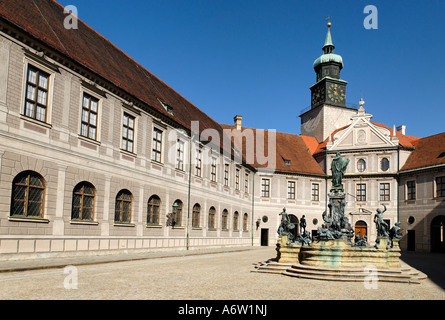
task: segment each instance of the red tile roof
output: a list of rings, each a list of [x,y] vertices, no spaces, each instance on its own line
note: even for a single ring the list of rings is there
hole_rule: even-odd
[[[439,165],[445,164],[445,132],[439,134],[424,138],[419,140],[415,149],[411,154],[402,168],[400,172],[416,169],[429,167]]]
[[[307,174],[324,175],[324,172],[312,156],[311,149],[306,145],[305,140],[313,142],[311,138],[298,135],[279,132],[276,132],[275,146],[271,146],[271,150],[275,151],[275,171]],[[269,131],[264,129],[264,139],[261,139],[261,130],[252,128],[242,127],[241,131],[238,131],[239,135],[234,140],[234,144],[238,150],[242,150],[244,158],[249,162],[248,146],[246,146],[246,138],[242,139],[242,134],[248,137],[247,133],[252,132],[252,136],[255,142],[254,159],[254,163],[248,163],[257,168],[267,168],[268,164],[261,161],[258,157],[263,153],[267,158],[269,135]],[[235,133],[236,131],[233,125],[220,124],[224,129]],[[264,146],[256,144],[257,135],[260,141],[264,141]],[[285,161],[287,159],[287,165]]]
[[[79,19],[78,29],[65,29],[63,22],[67,15],[61,5],[51,0],[2,0],[0,6],[0,20],[6,20],[33,37],[42,41],[51,48],[68,57],[120,88],[132,96],[155,109],[166,117],[171,119],[186,129],[190,129],[192,120],[199,121],[200,132],[206,128],[216,129],[223,136],[222,129],[219,124],[183,97],[161,80],[147,70],[118,48]],[[173,115],[169,114],[161,104],[159,99],[173,108]]]

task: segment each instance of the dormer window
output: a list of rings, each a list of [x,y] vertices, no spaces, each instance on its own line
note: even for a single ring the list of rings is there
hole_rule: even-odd
[[[173,115],[173,108],[169,105],[162,101],[158,99],[158,100],[160,103],[169,114]]]
[[[291,165],[291,160],[284,160],[285,165],[289,165],[287,166]]]

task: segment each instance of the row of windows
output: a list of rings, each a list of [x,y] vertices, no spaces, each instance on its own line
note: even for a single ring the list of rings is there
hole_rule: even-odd
[[[436,198],[445,197],[445,176],[440,176],[442,177],[436,177],[435,180],[435,196]],[[406,200],[416,200],[417,196],[416,191],[416,182],[414,181],[407,181],[406,186]]]
[[[381,183],[379,188],[380,192],[380,201],[390,201],[390,183]],[[356,201],[366,201],[366,184],[362,183],[356,184]],[[261,184],[261,196],[266,198],[270,197],[270,179],[263,178]],[[295,186],[295,181],[287,181],[287,199],[295,200],[296,187]],[[319,201],[319,183],[311,183],[311,201]]]
[[[30,118],[43,122],[47,122],[48,96],[50,74],[47,73],[31,65],[28,65],[25,97],[24,115]],[[87,92],[83,92],[81,111],[80,136],[96,141],[98,140],[99,114],[100,99],[91,95]],[[136,117],[126,112],[123,112],[122,119],[121,149],[131,153],[135,153],[135,127]],[[161,163],[162,157],[163,131],[154,126],[152,138],[152,149],[151,160]],[[178,138],[176,150],[176,169],[184,171],[184,141]],[[202,151],[196,149],[195,170],[195,176],[202,177]],[[211,165],[210,180],[217,183],[217,158],[211,158]],[[229,186],[229,165],[225,164],[224,175],[224,185]],[[235,186],[236,190],[240,190],[240,169],[236,169]],[[245,172],[244,191],[248,193],[248,182],[249,174]]]
[[[11,200],[11,217],[44,218],[44,213],[45,185],[42,177],[37,173],[30,171],[25,171],[16,176],[13,181]],[[73,190],[71,217],[71,221],[95,221],[95,209],[96,189],[91,183],[84,181],[76,185]],[[115,223],[131,223],[132,219],[133,194],[128,190],[124,189],[117,193],[115,201],[115,212],[114,219]],[[156,195],[152,195],[147,202],[147,225],[160,225],[161,205],[161,199]],[[182,226],[182,217],[183,205],[182,201],[178,199],[172,204],[172,213],[167,215],[168,224],[174,226]],[[197,202],[193,207],[192,216],[192,227],[200,227],[201,219],[201,206]],[[216,229],[216,211],[214,207],[210,207],[208,217],[208,229]],[[229,214],[227,209],[224,209],[221,218],[221,226],[222,230],[229,230]],[[236,211],[233,214],[232,226],[234,231],[239,231],[240,214]],[[242,223],[242,231],[248,231],[248,214],[244,213]]]
[[[262,178],[261,183],[261,197],[268,198],[270,197],[270,179],[266,178]],[[295,200],[296,190],[296,188],[295,181],[287,181],[287,199]],[[311,186],[311,200],[314,201],[319,201],[319,184],[317,183],[312,183]]]

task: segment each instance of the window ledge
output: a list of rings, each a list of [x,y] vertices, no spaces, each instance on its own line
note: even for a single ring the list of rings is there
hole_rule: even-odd
[[[48,123],[40,121],[30,117],[26,116],[22,114],[20,115],[20,119],[24,120],[37,125],[50,129],[52,128],[52,125]]]
[[[125,155],[135,158],[137,157],[137,154],[132,152],[126,151],[128,150],[120,149],[120,152]]]
[[[9,221],[22,222],[28,222],[45,223],[50,223],[48,222],[51,220],[42,218],[34,217],[32,218],[24,216],[23,217],[19,217],[9,216],[8,219]]]
[[[87,137],[85,137],[79,134],[78,137],[79,139],[84,141],[90,143],[100,146],[101,144],[101,142]]]
[[[154,224],[146,224],[146,228],[160,228],[164,227],[162,225]]]
[[[70,220],[70,224],[83,225],[97,225],[100,223],[96,221],[80,220]]]
[[[123,227],[135,227],[135,224],[131,223],[120,223],[116,222],[115,221],[114,226]]]

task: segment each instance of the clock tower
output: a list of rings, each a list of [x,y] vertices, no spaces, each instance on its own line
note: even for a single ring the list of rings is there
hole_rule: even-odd
[[[311,93],[311,104],[309,110],[305,109],[305,112],[300,115],[301,121],[301,134],[316,137],[319,142],[324,141],[332,131],[345,125],[350,122],[350,117],[355,114],[357,109],[348,108],[346,105],[346,88],[347,82],[340,78],[340,73],[343,68],[343,61],[341,56],[334,53],[334,46],[332,40],[330,28],[332,27],[330,21],[327,25],[328,29],[324,45],[322,49],[324,53],[314,61],[313,65],[316,75],[316,83],[310,87]]]

